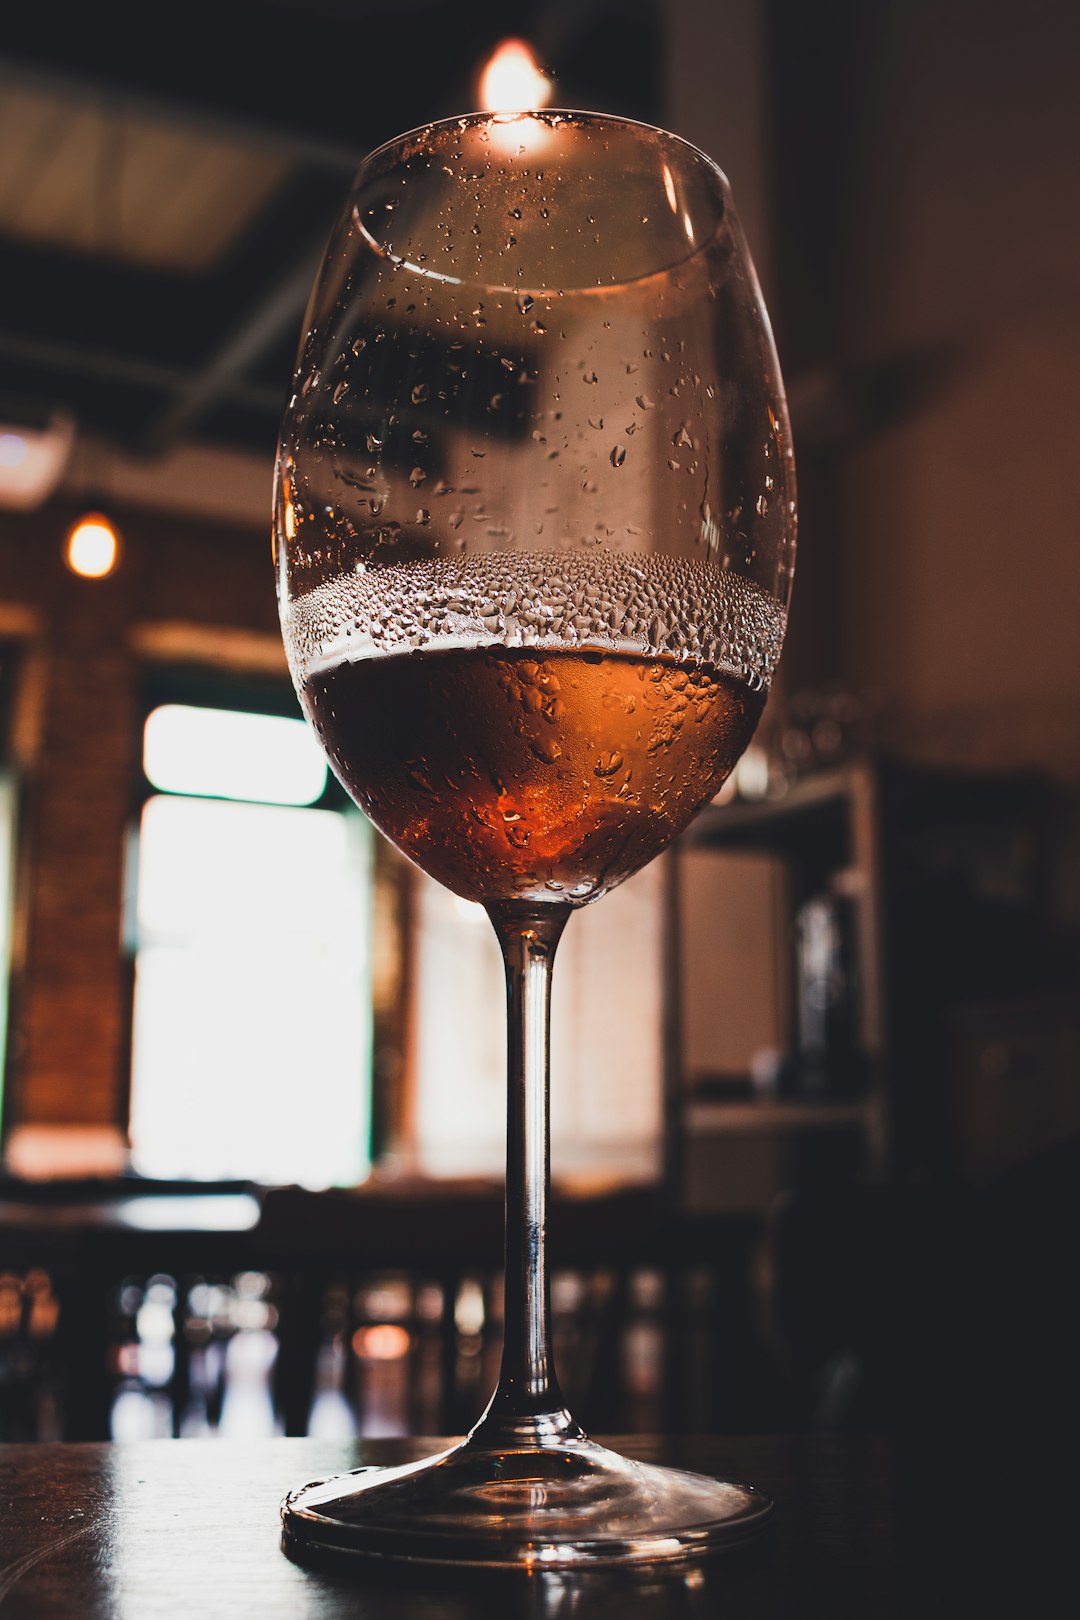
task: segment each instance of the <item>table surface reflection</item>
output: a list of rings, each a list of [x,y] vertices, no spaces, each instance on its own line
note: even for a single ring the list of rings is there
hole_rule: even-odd
[[[278,1541],[278,1506],[286,1487],[363,1463],[398,1463],[438,1448],[435,1441],[156,1441],[117,1445],[0,1445],[0,1620],[115,1617],[144,1620],[192,1615],[329,1620],[470,1620],[478,1616],[634,1620],[638,1617],[861,1617],[997,1612],[1018,1573],[1024,1597],[1012,1612],[1030,1615],[1035,1585],[1049,1576],[1049,1561],[1025,1538],[1034,1523],[1046,1530],[1047,1514],[1016,1511],[1032,1500],[1027,1482],[1010,1503],[969,1448],[900,1448],[880,1438],[820,1436],[655,1439],[638,1436],[612,1442],[628,1454],[756,1483],[776,1499],[773,1528],[716,1560],[663,1571],[594,1572],[587,1575],[403,1572],[373,1563],[332,1574],[299,1569],[282,1556]]]

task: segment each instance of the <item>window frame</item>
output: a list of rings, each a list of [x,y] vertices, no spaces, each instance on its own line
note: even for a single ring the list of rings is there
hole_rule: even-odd
[[[121,1085],[117,1088],[118,1120],[130,1147],[133,1076],[136,963],[140,946],[137,921],[140,828],[144,806],[153,798],[200,798],[219,803],[261,804],[265,801],[235,799],[228,795],[180,794],[156,787],[147,776],[143,765],[145,727],[150,714],[158,707],[175,704],[233,712],[259,714],[305,721],[289,678],[199,666],[154,664],[141,669],[134,712],[130,815],[124,830],[121,909],[122,1005]],[[369,1160],[374,1166],[381,1151],[377,1128],[383,1112],[379,1107],[377,1066],[375,1060],[377,1033],[373,1003],[371,1010],[371,1052],[368,1063],[369,1109]],[[294,809],[328,810],[363,818],[362,813],[328,766],[326,786],[318,798]],[[369,903],[373,902],[381,837],[373,837]],[[207,1182],[191,1180],[194,1186],[215,1187],[226,1184],[216,1180]]]

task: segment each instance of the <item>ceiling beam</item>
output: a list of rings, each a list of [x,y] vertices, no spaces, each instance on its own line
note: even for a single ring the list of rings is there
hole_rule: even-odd
[[[149,389],[180,397],[203,377],[163,363],[143,360],[109,351],[29,337],[0,329],[0,360],[56,374]],[[283,391],[251,383],[240,377],[222,380],[217,396],[229,402],[273,417],[280,413],[284,404]]]
[[[243,144],[248,148],[351,177],[366,151],[283,124],[271,124],[252,116],[170,96],[97,79],[68,70],[0,54],[0,87],[15,86],[94,107],[116,106],[136,118],[168,122],[224,143]]]
[[[321,244],[318,252],[310,251],[269,287],[254,309],[196,375],[187,377],[166,409],[148,425],[141,444],[147,453],[160,453],[188,434],[198,421],[225,398],[236,400],[246,387],[245,378],[252,366],[291,330],[297,330],[322,259]],[[278,395],[278,410],[285,401]]]

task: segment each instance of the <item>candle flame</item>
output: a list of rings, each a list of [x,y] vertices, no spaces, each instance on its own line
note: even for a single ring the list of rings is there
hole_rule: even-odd
[[[489,112],[520,112],[537,109],[547,105],[552,95],[552,81],[541,71],[535,51],[522,39],[510,38],[498,45],[482,69],[479,82],[479,98],[482,109]]]

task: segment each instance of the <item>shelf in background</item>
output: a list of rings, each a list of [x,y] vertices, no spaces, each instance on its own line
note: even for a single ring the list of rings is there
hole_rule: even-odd
[[[800,781],[781,797],[751,801],[735,800],[723,804],[715,802],[705,808],[683,836],[690,847],[719,843],[763,840],[769,826],[780,826],[800,816],[826,808],[842,806],[857,788],[866,786],[871,779],[872,769],[864,760],[854,760],[844,765],[817,772]]]
[[[827,1129],[831,1127],[866,1126],[871,1110],[870,1099],[846,1102],[824,1102],[770,1099],[727,1102],[715,1100],[689,1102],[685,1112],[685,1127],[690,1132],[726,1131],[744,1133]]]

